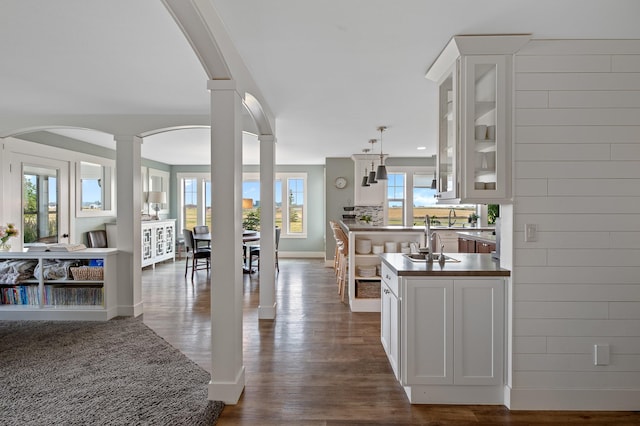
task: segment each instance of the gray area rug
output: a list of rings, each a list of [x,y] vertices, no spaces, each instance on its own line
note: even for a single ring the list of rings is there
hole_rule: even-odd
[[[118,318],[103,322],[59,321],[0,321],[0,425],[214,425],[223,407],[223,403],[207,400],[207,391],[210,375],[137,319],[131,318]]]

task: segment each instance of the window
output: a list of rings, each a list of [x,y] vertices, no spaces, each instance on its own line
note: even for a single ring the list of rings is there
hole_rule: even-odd
[[[420,226],[424,224],[425,215],[429,215],[433,225],[440,226],[449,226],[449,214],[451,211],[453,225],[461,226],[468,221],[468,216],[476,212],[477,205],[450,205],[436,204],[436,190],[430,188],[433,177],[433,167],[388,167],[389,175],[387,194],[387,223],[391,225]]]
[[[387,190],[387,206],[388,216],[387,225],[404,225],[405,221],[405,173],[388,173]]]
[[[276,179],[274,183],[275,225],[281,228],[281,237],[295,238],[300,237],[306,237],[307,227],[307,203],[306,190],[307,177],[306,173],[276,173]],[[260,182],[258,173],[244,173],[243,178],[243,223],[245,227],[252,226],[259,222],[260,198]]]
[[[198,173],[188,174],[178,173],[178,178],[180,193],[179,225],[180,229],[191,229],[197,225],[207,225],[211,228],[211,183],[208,173]]]

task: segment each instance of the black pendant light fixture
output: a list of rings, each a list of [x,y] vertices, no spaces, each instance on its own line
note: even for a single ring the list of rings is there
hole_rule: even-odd
[[[384,160],[382,148],[382,133],[388,128],[385,126],[381,126],[376,129],[380,132],[380,164],[377,169],[375,176],[376,181],[383,180],[388,180],[386,168],[384,164]]]
[[[437,181],[436,172],[434,169],[434,177],[431,184],[431,189],[437,189]]]
[[[374,163],[372,159],[371,166],[371,171],[369,172],[368,179],[368,183],[371,184],[375,184],[379,182],[376,179],[376,173],[374,167]],[[371,145],[371,150],[373,153],[373,146],[377,141],[376,139],[372,139],[368,141]]]
[[[370,185],[368,181],[370,175],[367,173],[367,169],[365,165],[365,173],[362,179],[361,186],[364,187],[369,187]],[[362,150],[365,154],[365,155],[371,150],[367,149],[364,149]]]

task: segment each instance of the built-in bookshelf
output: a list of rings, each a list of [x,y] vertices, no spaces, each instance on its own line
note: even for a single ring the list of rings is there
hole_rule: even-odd
[[[117,248],[90,248],[82,250],[66,252],[42,251],[4,252],[0,253],[0,319],[75,320],[107,320],[117,315],[117,288],[116,284],[117,264]]]

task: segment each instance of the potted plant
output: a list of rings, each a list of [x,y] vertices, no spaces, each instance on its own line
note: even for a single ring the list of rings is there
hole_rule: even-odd
[[[477,220],[478,222],[479,216],[475,213],[473,213],[468,216],[468,222],[472,225],[474,226],[477,225]]]

